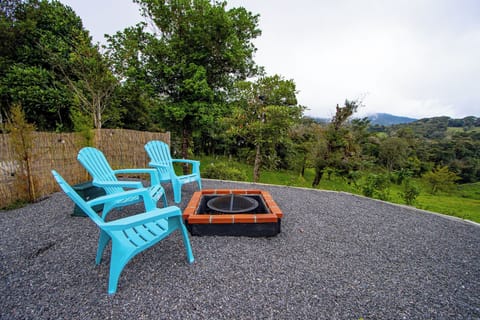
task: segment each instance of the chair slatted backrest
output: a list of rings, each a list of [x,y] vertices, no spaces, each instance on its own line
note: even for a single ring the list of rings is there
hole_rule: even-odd
[[[103,153],[99,150],[95,148],[89,147],[85,147],[80,150],[77,158],[93,178],[93,182],[98,182],[119,181],[115,175],[113,170],[106,159]],[[104,187],[105,192],[108,194],[113,194],[125,191],[122,187]]]
[[[145,149],[150,158],[152,163],[159,164],[166,167],[162,168],[157,168],[161,176],[161,181],[165,181],[170,180],[170,172],[174,172],[173,169],[173,165],[169,145],[164,142],[156,140],[152,140],[145,145]]]
[[[51,170],[52,173],[55,179],[61,188],[73,201],[77,205],[100,227],[104,225],[103,221],[97,213],[86,203],[70,185],[66,182],[60,174],[54,170]]]

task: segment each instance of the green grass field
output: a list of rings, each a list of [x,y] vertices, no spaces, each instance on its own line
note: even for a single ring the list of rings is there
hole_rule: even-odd
[[[480,183],[467,184],[461,185],[447,194],[441,193],[434,195],[429,194],[426,188],[421,180],[418,179],[413,182],[420,187],[420,194],[416,199],[414,206],[420,209],[431,211],[470,220],[475,222],[480,223]],[[274,170],[276,171],[261,170],[260,183],[310,188],[314,177],[314,169],[307,169],[303,178],[297,173],[290,171]],[[357,194],[361,194],[361,189],[349,184],[343,179],[333,176],[329,179],[325,175],[317,189],[325,190],[342,191]],[[228,166],[236,168],[244,172],[247,177],[248,182],[253,182],[253,170],[251,165],[228,160],[223,158],[202,157],[201,160],[203,168],[208,165],[214,163],[228,163]],[[401,190],[400,186],[391,183],[389,190],[389,201],[393,203],[405,204],[400,194]]]

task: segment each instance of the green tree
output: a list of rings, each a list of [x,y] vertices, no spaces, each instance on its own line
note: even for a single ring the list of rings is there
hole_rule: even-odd
[[[2,110],[4,114],[9,113],[10,105],[21,104],[25,113],[26,121],[33,123],[41,130],[54,130],[69,124],[68,107],[72,102],[72,98],[70,93],[64,84],[60,82],[53,72],[38,66],[31,66],[20,64],[13,64],[0,80],[0,94],[4,99],[2,106]]]
[[[149,69],[147,65],[148,57],[146,53],[148,45],[152,39],[152,35],[144,31],[145,23],[140,23],[135,26],[127,28],[111,36],[107,36],[108,43],[108,47],[105,54],[112,68],[114,75],[121,80],[112,98],[112,103],[115,109],[119,110],[121,117],[118,124],[125,128],[149,131],[155,131],[159,129],[155,123],[159,123],[164,122],[163,117],[160,113],[159,109],[160,105],[160,99],[150,79]]]
[[[400,193],[400,195],[407,205],[412,205],[414,204],[417,197],[420,193],[420,190],[418,186],[413,183],[412,182],[410,178],[407,178],[403,180],[402,185],[402,189]]]
[[[409,154],[408,143],[404,139],[397,137],[387,137],[380,142],[379,149],[378,160],[387,170],[391,172],[395,170],[403,168],[406,164],[408,159]]]
[[[387,174],[368,174],[362,187],[362,194],[368,197],[379,198],[377,199],[388,201],[390,197],[389,192],[390,194],[390,182],[389,178]]]
[[[54,58],[58,63],[53,64],[59,69],[63,75],[65,80],[72,92],[76,101],[76,105],[82,113],[92,118],[93,127],[100,130],[103,124],[110,119],[114,119],[119,117],[118,110],[109,110],[109,101],[118,83],[117,79],[113,75],[106,59],[100,54],[98,46],[92,45],[89,39],[82,39],[78,41],[76,48],[71,52],[68,62],[68,69],[62,64],[62,60],[53,54]]]
[[[453,172],[451,172],[447,166],[438,166],[430,172],[423,175],[424,180],[428,183],[430,187],[430,192],[435,195],[438,191],[442,191],[447,192],[455,186],[455,182],[460,178]]]
[[[71,128],[72,124],[70,120],[70,107],[75,104],[74,95],[64,79],[64,75],[55,66],[59,59],[65,67],[69,65],[70,55],[80,42],[90,42],[89,34],[83,27],[81,20],[70,7],[64,5],[58,1],[37,0],[17,1],[8,0],[0,2],[0,38],[6,41],[0,42],[0,112],[6,115],[13,104],[21,104],[25,113],[26,120],[31,123],[36,123],[38,130],[50,130]],[[76,81],[71,69],[66,67],[64,71]],[[51,56],[58,58],[54,65]]]
[[[293,163],[294,168],[299,170],[301,176],[303,177],[305,173],[305,169],[309,166],[309,162],[311,162],[311,153],[314,148],[316,140],[317,133],[319,129],[319,125],[312,118],[303,117],[299,123],[295,124],[291,131],[290,136],[292,141],[293,147],[292,151],[294,159]]]
[[[117,34],[110,39],[129,52],[128,48],[133,45],[142,55],[141,59],[131,59],[124,62],[131,63],[128,67],[146,70],[138,73],[145,75],[149,85],[153,87],[153,94],[160,102],[157,107],[162,126],[182,136],[182,155],[187,157],[193,132],[205,126],[213,126],[215,119],[221,116],[225,111],[226,94],[235,81],[245,79],[256,74],[258,70],[253,60],[253,54],[256,50],[252,42],[260,33],[258,26],[258,16],[248,12],[243,8],[234,8],[227,10],[225,2],[213,2],[206,0],[135,0],[140,6],[142,14],[150,20],[155,29],[154,34],[144,31],[145,25],[137,25],[135,32],[129,29],[130,35]],[[138,40],[137,44],[130,41],[136,33]],[[110,45],[111,52],[115,50],[115,45]],[[112,52],[111,57],[117,56]]]
[[[318,137],[318,143],[316,148],[315,165],[315,176],[311,186],[315,187],[318,186],[322,178],[324,171],[328,168],[335,169],[336,172],[346,177],[353,171],[357,169],[360,164],[361,152],[360,146],[349,123],[349,118],[356,112],[359,105],[359,101],[350,101],[346,100],[344,107],[336,106],[336,113],[329,124],[321,131]]]
[[[291,80],[286,80],[277,75],[267,77],[263,77],[254,82],[250,82],[246,81],[237,83],[237,87],[234,95],[235,107],[231,116],[226,119],[230,126],[229,132],[233,135],[241,138],[247,143],[254,147],[254,162],[253,177],[255,183],[260,179],[260,170],[267,154],[272,160],[276,158],[276,146],[280,143],[289,138],[289,133],[295,123],[299,121],[302,115],[303,107],[297,105],[295,83]]]
[[[36,129],[34,125],[27,122],[25,118],[25,113],[20,105],[16,104],[11,109],[6,127],[11,136],[12,144],[15,157],[18,164],[17,176],[14,187],[15,187],[20,195],[26,195],[28,201],[32,201],[36,200],[36,193],[32,169],[32,165],[34,160],[32,149],[34,143],[32,134]]]

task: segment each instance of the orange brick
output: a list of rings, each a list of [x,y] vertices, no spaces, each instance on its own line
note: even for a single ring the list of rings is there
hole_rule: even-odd
[[[261,193],[261,194],[264,200],[266,201],[273,200],[272,196],[268,193],[264,192]]]
[[[230,194],[232,193],[231,190],[227,189],[216,189],[215,192],[215,194]]]
[[[275,207],[271,209],[271,213],[276,215],[278,218],[282,218],[283,216],[283,212],[279,209],[281,208]]]
[[[278,220],[277,216],[274,214],[257,214],[256,217],[257,217],[256,222],[259,223],[277,222]]]
[[[221,214],[223,215],[212,215],[212,218],[211,223],[218,224],[224,224],[233,223],[233,215],[225,215]]]
[[[244,195],[242,194],[247,194],[246,190],[238,189],[233,189],[235,190],[231,190],[233,194],[239,194]]]
[[[190,201],[190,203],[195,202],[199,202],[201,198],[202,194],[199,192],[195,192]]]
[[[184,219],[189,216],[192,215],[194,215],[195,211],[195,209],[190,207],[188,208],[186,208],[183,213],[182,215]]]
[[[234,222],[237,223],[255,223],[256,219],[254,214],[237,214],[235,215],[234,216]]]
[[[202,195],[209,194],[215,194],[216,190],[210,189],[205,189],[200,192]]]
[[[189,224],[209,224],[210,222],[210,215],[192,215],[194,216],[189,216],[188,221]]]

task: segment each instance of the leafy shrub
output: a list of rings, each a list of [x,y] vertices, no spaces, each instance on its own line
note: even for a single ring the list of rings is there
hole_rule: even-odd
[[[402,185],[404,181],[408,180],[413,174],[412,173],[409,169],[402,168],[392,173],[391,177],[391,181],[396,184],[398,185]]]
[[[435,194],[439,191],[449,192],[455,185],[455,182],[460,179],[454,172],[451,172],[447,166],[438,166],[430,172],[423,175],[424,180],[429,184],[431,194]]]
[[[247,175],[241,170],[237,168],[229,166],[228,164],[221,162],[217,163],[212,163],[201,170],[201,174],[203,178],[217,179],[226,180],[243,181],[247,181]]]
[[[390,179],[388,175],[384,174],[377,175],[375,174],[369,174],[366,178],[365,183],[361,186],[362,190],[362,194],[368,197],[377,198],[383,200],[389,200],[389,191]]]
[[[420,191],[419,187],[412,183],[410,179],[405,179],[403,182],[402,190],[400,193],[400,195],[407,205],[413,205],[417,197],[420,193]]]

